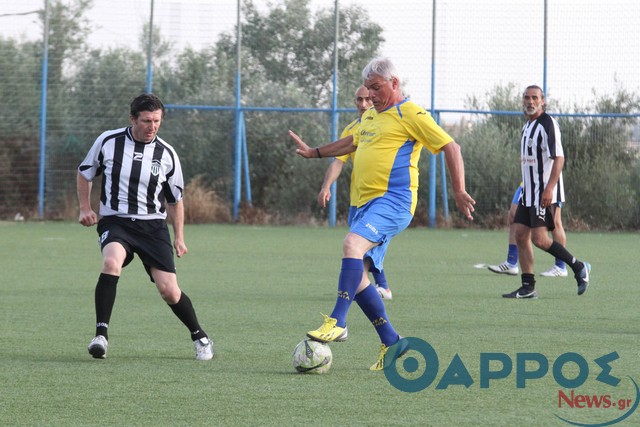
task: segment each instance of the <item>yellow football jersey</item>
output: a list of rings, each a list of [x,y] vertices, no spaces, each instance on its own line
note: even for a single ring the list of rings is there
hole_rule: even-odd
[[[409,100],[405,100],[379,113],[373,107],[363,114],[358,130],[354,135],[354,143],[357,147],[355,153],[353,174],[356,179],[355,191],[358,197],[357,202],[352,201],[358,208],[372,199],[384,196],[404,206],[413,214],[417,203],[418,172],[418,163],[422,147],[426,147],[433,154],[439,153],[442,147],[453,140],[434,120],[426,110]]]

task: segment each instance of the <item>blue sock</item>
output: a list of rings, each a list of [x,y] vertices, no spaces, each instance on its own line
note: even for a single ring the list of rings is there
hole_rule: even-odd
[[[518,261],[518,249],[516,244],[509,244],[507,262],[512,265],[517,265]]]
[[[384,345],[389,346],[395,344],[400,337],[391,324],[387,316],[385,306],[380,296],[374,287],[369,284],[363,291],[356,295],[355,300],[369,320],[370,320]]]
[[[358,287],[362,279],[364,268],[364,264],[362,259],[348,258],[342,258],[342,266],[339,278],[338,287],[338,296],[331,317],[337,319],[337,326],[342,327],[346,327],[346,320],[349,308],[355,296]]]
[[[555,264],[556,266],[561,269],[566,269],[566,267],[565,263],[561,260],[557,258],[556,257]]]
[[[385,289],[389,289],[389,288],[386,277],[383,270],[379,271],[379,272],[375,270],[371,270],[375,283],[378,286]]]

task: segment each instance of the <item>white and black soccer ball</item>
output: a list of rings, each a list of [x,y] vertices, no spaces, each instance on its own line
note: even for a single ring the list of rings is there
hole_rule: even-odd
[[[295,348],[293,352],[293,366],[298,372],[307,373],[322,374],[328,372],[332,364],[332,353],[330,347],[326,344],[321,343],[313,340],[302,340]]]

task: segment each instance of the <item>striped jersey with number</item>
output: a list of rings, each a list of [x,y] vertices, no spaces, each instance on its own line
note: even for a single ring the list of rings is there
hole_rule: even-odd
[[[525,206],[530,207],[535,206],[539,207],[542,194],[549,180],[555,157],[564,157],[560,131],[557,121],[545,112],[538,118],[525,124],[522,129],[521,142],[521,162],[523,189],[521,203]],[[552,203],[564,202],[564,192],[562,172],[553,193]]]
[[[121,217],[141,219],[166,219],[165,203],[175,204],[182,199],[184,185],[181,167],[177,154],[171,146],[157,136],[150,143],[143,143],[134,140],[131,133],[131,127],[105,131],[99,136],[78,168],[79,173],[90,182],[98,175],[103,175],[102,180],[99,215],[104,216],[116,215]]]

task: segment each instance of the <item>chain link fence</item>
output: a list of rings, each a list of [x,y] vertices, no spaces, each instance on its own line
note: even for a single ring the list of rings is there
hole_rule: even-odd
[[[0,93],[3,101],[0,111],[0,219],[76,219],[75,168],[97,136],[105,130],[128,125],[128,103],[140,92],[154,91],[170,108],[159,134],[179,151],[187,181],[200,185],[230,212],[214,220],[292,223],[331,223],[331,214],[343,223],[348,205],[348,169],[339,180],[335,193],[337,210],[333,213],[320,209],[315,201],[327,163],[298,160],[285,132],[294,128],[313,146],[331,141],[356,115],[351,96],[361,82],[360,71],[370,58],[379,54],[392,58],[404,77],[404,93],[430,111],[463,147],[469,191],[477,199],[478,223],[485,226],[503,225],[510,198],[519,181],[518,132],[522,122],[519,99],[523,87],[536,83],[546,90],[550,113],[560,119],[566,155],[565,178],[568,201],[563,213],[576,228],[628,229],[640,227],[640,167],[638,163],[640,71],[640,4],[633,0],[596,1],[454,0],[338,0],[253,1],[219,0],[111,0],[26,0],[3,5],[0,15]],[[442,202],[447,196],[438,182],[442,169],[424,153],[422,163],[420,202],[415,223],[434,225],[433,211],[439,219],[447,219]]]

